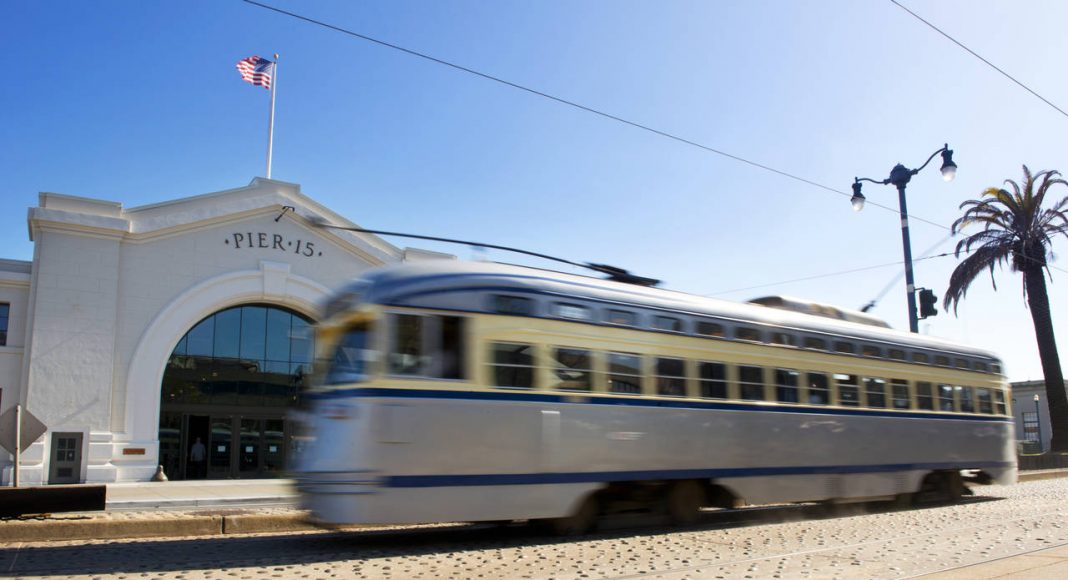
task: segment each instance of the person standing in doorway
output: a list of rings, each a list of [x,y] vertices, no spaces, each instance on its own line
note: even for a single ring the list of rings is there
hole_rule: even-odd
[[[191,447],[190,456],[190,460],[192,464],[192,478],[197,479],[205,477],[206,473],[206,467],[205,463],[206,455],[206,447],[202,442],[200,437],[197,437],[194,443]]]

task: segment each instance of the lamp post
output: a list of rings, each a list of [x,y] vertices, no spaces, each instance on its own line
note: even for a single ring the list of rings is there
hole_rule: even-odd
[[[875,180],[868,178],[855,178],[851,202],[854,210],[859,212],[864,208],[865,198],[861,192],[862,180],[883,185],[892,184],[897,188],[899,195],[900,216],[904,254],[907,300],[909,317],[910,331],[914,333],[918,333],[918,317],[916,304],[911,251],[905,190],[911,178],[926,167],[936,155],[941,154],[943,161],[941,172],[945,181],[952,181],[955,176],[957,167],[952,158],[952,152],[947,145],[933,153],[923,165],[916,169],[909,169],[898,163],[891,171],[889,177],[883,180]]]
[[[1036,427],[1040,454],[1044,449],[1041,433],[1041,427],[1040,400],[1040,396],[1036,393],[1033,398],[1035,404],[1036,422]]]

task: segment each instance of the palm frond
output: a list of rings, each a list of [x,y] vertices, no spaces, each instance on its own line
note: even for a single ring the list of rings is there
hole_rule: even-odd
[[[993,275],[996,266],[1009,260],[1012,249],[1003,245],[988,245],[979,248],[956,267],[951,275],[942,305],[947,311],[952,305],[955,315],[958,306],[972,283],[985,270],[989,270],[993,286],[996,291],[996,281]]]

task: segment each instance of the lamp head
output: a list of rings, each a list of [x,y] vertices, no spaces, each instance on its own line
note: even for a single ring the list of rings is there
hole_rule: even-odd
[[[854,184],[852,185],[853,195],[851,199],[851,203],[854,211],[858,212],[863,209],[866,199],[864,195],[861,192],[862,185],[859,180],[855,180]]]
[[[945,148],[941,153],[943,161],[941,168],[941,172],[944,180],[947,182],[951,181],[955,178],[957,167],[952,158],[953,151],[948,148],[948,143]]]
[[[1036,403],[1040,401],[1040,396],[1036,393],[1033,398]]]

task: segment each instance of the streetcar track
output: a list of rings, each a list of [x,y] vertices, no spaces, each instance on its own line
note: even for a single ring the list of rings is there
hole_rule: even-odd
[[[106,559],[109,550],[129,556],[131,551],[138,554],[155,553],[163,559],[130,566],[122,572],[168,574],[191,570],[250,568],[364,562],[373,562],[382,558],[419,558],[450,554],[458,551],[542,548],[587,541],[611,543],[618,539],[656,535],[692,534],[697,545],[737,547],[739,542],[723,541],[716,534],[702,535],[706,532],[752,527],[845,519],[858,516],[880,516],[921,510],[898,510],[858,505],[854,513],[830,514],[813,505],[785,505],[705,512],[703,523],[685,528],[660,527],[628,528],[577,538],[561,538],[540,534],[525,526],[494,527],[483,524],[464,524],[388,527],[358,530],[220,537],[97,543],[90,547]],[[916,534],[900,534],[890,537],[718,562],[707,560],[702,563],[618,576],[612,578],[646,578],[660,575],[734,566],[815,555],[978,530],[990,530],[1027,521],[1039,524],[1053,518],[1063,518],[1068,509],[1003,519],[983,516],[984,522],[944,528]],[[9,545],[11,559],[6,574],[45,575],[116,573],[114,566],[98,567],[65,561],[65,554],[78,554],[80,546],[44,546]],[[963,502],[978,505],[995,499],[981,496]],[[876,559],[864,559],[863,563],[879,565],[887,562]],[[258,551],[256,555],[236,556],[247,550]],[[185,553],[195,544],[201,548],[190,554]],[[1057,546],[1044,546],[1024,553],[1030,553]],[[607,574],[608,570],[600,567],[594,574]],[[961,567],[973,566],[984,562],[974,562]]]
[[[1068,546],[1068,541],[1060,544],[1046,546],[1032,550],[999,557],[989,560],[959,566],[951,567],[933,571],[929,571],[909,576],[902,577],[902,580],[906,580],[946,572],[965,569],[988,564],[995,562],[1028,555],[1053,549],[1065,546]]]
[[[1061,510],[1056,512],[1031,515],[979,525],[974,525],[936,530],[919,534],[900,535],[895,537],[822,548],[813,549],[756,557],[712,563],[701,565],[695,565],[614,577],[615,580],[626,580],[632,578],[642,578],[672,573],[700,570],[712,566],[722,567],[778,559],[790,558],[815,554],[831,551],[844,550],[897,541],[916,539],[934,535],[945,534],[992,528],[1001,525],[1006,525],[1023,520],[1032,520],[1064,515],[1068,510]],[[1031,551],[997,558],[988,561],[993,561],[1048,549],[1068,544],[1067,542],[1056,546],[1048,546]],[[948,570],[958,569],[953,567],[942,570],[925,572],[911,577],[916,577]],[[732,545],[728,543],[711,540],[707,543],[723,545]],[[984,561],[965,565],[960,567],[968,567],[988,562]]]

